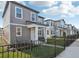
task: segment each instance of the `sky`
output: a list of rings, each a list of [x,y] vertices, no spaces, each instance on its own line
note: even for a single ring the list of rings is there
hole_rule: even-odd
[[[23,4],[24,4],[24,5],[36,10],[40,12],[39,15],[40,15],[46,18],[46,19],[50,19],[55,20],[64,19],[67,24],[71,24],[75,26],[77,28],[79,28],[79,1],[54,1],[48,0],[50,1],[16,1]],[[0,27],[3,27],[3,20],[2,16],[5,4],[5,1],[0,1]]]

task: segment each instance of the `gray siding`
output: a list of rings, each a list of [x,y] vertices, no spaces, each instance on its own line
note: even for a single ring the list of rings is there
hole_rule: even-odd
[[[10,2],[9,5],[4,16],[3,21],[3,28],[7,26],[9,24],[10,20]]]
[[[20,6],[16,4],[11,3],[11,16],[10,14],[11,18],[10,23],[14,23],[21,24],[26,24],[26,20],[32,21],[31,20],[31,14],[34,13],[36,13],[32,11]],[[15,18],[15,7],[19,7],[22,8],[23,12],[23,19],[19,19]]]
[[[17,43],[21,43],[25,42],[29,43],[31,39],[30,36],[30,29],[26,28],[28,27],[21,26],[11,25],[10,29],[10,33],[11,37],[10,35],[11,43],[12,44]],[[16,36],[16,27],[22,27],[22,36]]]
[[[10,19],[10,4],[11,6],[10,2],[9,5],[3,18],[3,34],[4,32],[3,37],[7,42],[8,43],[10,43],[10,38],[9,40],[10,36],[10,31],[9,27]]]
[[[31,21],[32,18],[31,16],[32,13],[37,14],[36,12],[34,12],[21,6],[11,2],[9,2],[9,5],[6,11],[6,12],[3,19],[4,19],[4,26],[5,28],[4,28],[4,33],[7,34],[5,37],[7,37],[6,40],[8,40],[8,41],[10,44],[23,43],[23,42],[26,42],[29,43],[31,41],[31,33],[30,33],[31,32],[29,28],[27,28],[26,26],[19,26],[19,25],[10,25],[10,23],[15,23],[15,24],[22,24],[22,25],[26,25],[26,20]],[[17,18],[15,18],[15,7],[19,7],[22,8],[23,11],[23,19],[17,19]],[[19,26],[19,27],[22,27],[22,36],[19,36],[18,37],[16,36],[16,27],[18,27]],[[6,26],[6,25],[8,25]],[[37,18],[37,17],[36,17]],[[37,19],[36,20],[37,20]],[[10,40],[9,40],[10,39]]]

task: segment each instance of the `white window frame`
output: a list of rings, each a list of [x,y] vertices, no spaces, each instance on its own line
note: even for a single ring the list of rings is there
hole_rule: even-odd
[[[16,36],[22,36],[22,27],[16,27]],[[18,33],[17,29],[20,28],[20,35],[17,35],[17,31]]]
[[[21,7],[15,6],[15,18],[19,19],[23,19],[23,9]],[[16,12],[17,7],[18,8],[21,9],[21,18],[17,17]]]
[[[42,29],[38,29],[41,34],[38,33],[38,35],[42,36]]]
[[[32,12],[31,13],[31,21],[34,22],[36,22],[36,17],[38,16],[36,16],[34,21],[32,19],[32,14],[37,14]]]

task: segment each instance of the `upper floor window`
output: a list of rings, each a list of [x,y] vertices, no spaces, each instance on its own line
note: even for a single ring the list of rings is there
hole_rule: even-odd
[[[22,8],[18,7],[15,7],[15,17],[21,19],[23,15],[22,12],[23,14]]]
[[[33,21],[35,22],[36,20],[36,14],[32,13],[32,18],[31,16],[32,20]]]
[[[16,27],[16,36],[22,36],[22,27]]]
[[[49,22],[47,22],[46,23],[49,27]]]

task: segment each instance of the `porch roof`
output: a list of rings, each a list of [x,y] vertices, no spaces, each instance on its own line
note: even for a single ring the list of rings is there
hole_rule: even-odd
[[[38,23],[38,22],[26,21],[27,27],[47,27],[49,25]]]

